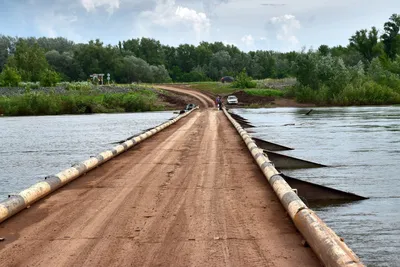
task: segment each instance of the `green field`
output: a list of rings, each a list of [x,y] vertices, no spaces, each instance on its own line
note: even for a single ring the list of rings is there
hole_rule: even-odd
[[[137,112],[161,110],[165,109],[157,103],[157,94],[148,90],[138,90],[140,91],[125,93],[97,93],[93,94],[89,93],[74,92],[65,95],[40,92],[28,92],[22,95],[4,96],[0,96],[0,113],[9,116],[36,115],[82,114],[87,113],[102,113],[125,112]]]
[[[284,94],[284,90],[275,89],[271,89],[266,86],[271,85],[279,85],[283,88],[289,87],[294,83],[292,79],[269,79],[265,80],[254,80],[257,84],[257,88],[251,89],[247,89],[233,88],[231,84],[226,83],[226,84],[219,82],[203,82],[189,83],[185,83],[188,87],[199,90],[212,93],[215,95],[219,94],[226,95],[234,93],[242,90],[250,95],[259,96],[268,96],[283,97],[285,93]]]
[[[285,93],[285,92],[281,90],[267,89],[245,89],[244,91],[249,95],[255,96],[266,97],[284,97]]]
[[[225,95],[233,93],[238,91],[242,89],[234,88],[232,88],[230,84],[224,84],[220,82],[201,82],[199,83],[191,83],[187,84],[192,88],[195,89],[212,93],[216,95],[218,94]]]

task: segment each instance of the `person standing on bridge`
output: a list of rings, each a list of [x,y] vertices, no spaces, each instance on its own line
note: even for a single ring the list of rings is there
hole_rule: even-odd
[[[216,104],[218,109],[221,110],[222,110],[222,98],[218,95],[216,99]]]

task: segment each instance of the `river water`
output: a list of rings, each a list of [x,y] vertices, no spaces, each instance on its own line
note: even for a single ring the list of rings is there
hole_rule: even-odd
[[[400,160],[400,107],[364,107],[332,108],[315,108],[309,116],[304,115],[310,110],[303,108],[249,109],[237,109],[232,112],[242,115],[258,128],[252,128],[253,136],[294,148],[294,150],[281,153],[328,165],[328,168],[293,170],[282,170],[286,175],[368,197],[371,199],[356,202],[331,206],[310,206],[339,236],[343,237],[348,245],[362,260],[368,266],[400,266],[400,176],[399,172]]]
[[[351,107],[349,108],[317,108],[308,116],[303,115],[309,110],[302,108],[251,109],[237,109],[233,111],[248,119],[258,128],[252,128],[253,136],[294,148],[295,150],[282,153],[331,166],[326,168],[284,171],[289,176],[369,197],[369,200],[332,206],[311,206],[324,221],[340,235],[362,260],[367,266],[400,266],[400,177],[398,169],[400,162],[400,107]],[[175,116],[172,112],[152,112],[150,113],[81,115],[70,116],[16,117],[0,117],[0,200],[6,198],[9,193],[18,192],[46,177],[114,146],[110,143],[122,140],[165,121]]]
[[[160,112],[117,114],[75,115],[55,116],[25,117],[0,117],[0,201],[7,197],[9,193],[17,193],[47,176],[68,168],[74,163],[80,162],[111,148],[116,145],[111,143],[120,141],[149,128],[164,122],[175,116],[171,111],[168,112]]]

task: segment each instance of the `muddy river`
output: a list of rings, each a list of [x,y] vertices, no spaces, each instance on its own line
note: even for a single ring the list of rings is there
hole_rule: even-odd
[[[327,165],[329,168],[324,168],[283,171],[286,175],[368,197],[371,199],[346,204],[325,206],[311,206],[324,221],[339,234],[364,262],[369,266],[400,266],[400,106],[395,107],[359,107],[337,108],[315,108],[309,116],[304,115],[310,110],[305,108],[247,109],[233,110],[247,119],[258,128],[252,128],[253,136],[294,148],[294,150],[282,153]]]
[[[22,117],[0,117],[0,199],[2,200],[10,193],[18,192],[41,180],[46,176],[57,173],[62,170],[68,168],[73,164],[87,159],[91,156],[116,146],[112,143],[125,139],[144,130],[162,123],[175,116],[172,112],[167,112],[157,112],[122,114],[71,115],[60,116]]]

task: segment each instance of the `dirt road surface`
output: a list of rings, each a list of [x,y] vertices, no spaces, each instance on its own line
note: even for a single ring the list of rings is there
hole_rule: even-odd
[[[157,88],[163,89],[176,92],[181,93],[187,94],[195,98],[197,103],[196,104],[203,108],[210,108],[214,106],[215,106],[214,101],[205,95],[200,92],[193,90],[189,89],[185,89],[171,86],[158,85]]]
[[[223,114],[214,108],[203,108],[127,152],[80,178],[1,224],[0,236],[6,239],[0,243],[0,266],[247,266],[321,266],[311,249],[301,246],[302,239],[252,158],[243,142]],[[213,101],[196,94],[203,105],[211,107]]]

